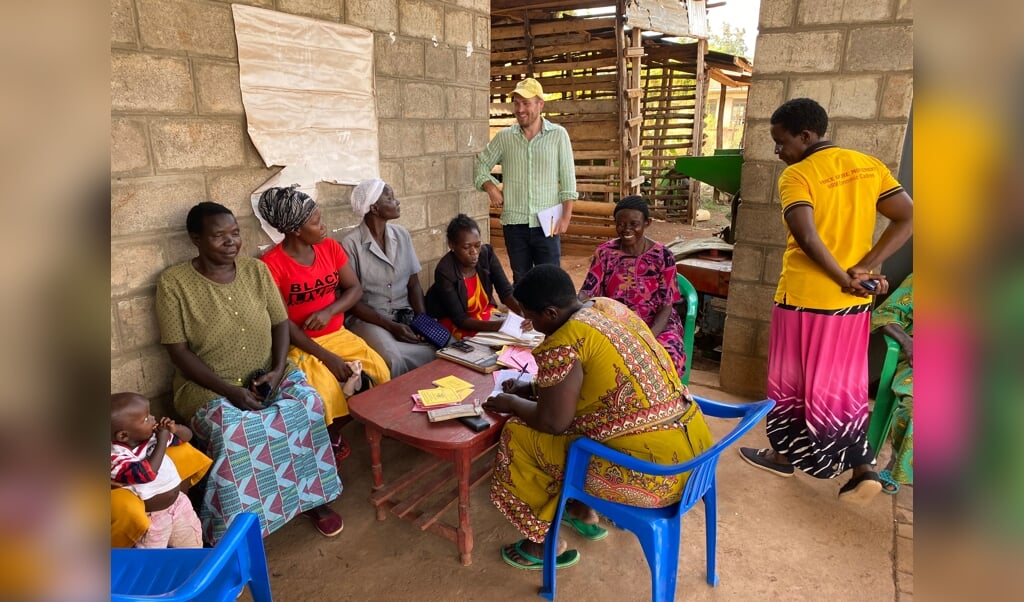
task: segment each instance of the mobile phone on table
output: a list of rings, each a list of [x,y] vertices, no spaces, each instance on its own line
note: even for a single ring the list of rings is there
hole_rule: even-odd
[[[469,344],[463,341],[459,340],[451,343],[451,347],[458,350],[463,352],[468,353],[473,351],[473,347]]]

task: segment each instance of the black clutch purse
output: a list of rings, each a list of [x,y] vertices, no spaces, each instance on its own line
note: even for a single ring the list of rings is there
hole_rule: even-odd
[[[445,347],[448,343],[451,337],[449,331],[436,320],[427,314],[423,313],[415,316],[409,325],[412,330],[435,347],[439,349]]]

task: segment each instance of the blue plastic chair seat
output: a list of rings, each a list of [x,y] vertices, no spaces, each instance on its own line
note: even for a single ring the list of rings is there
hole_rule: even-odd
[[[556,513],[545,542],[543,581],[539,596],[554,600],[556,575],[554,562],[560,525],[568,499],[582,502],[638,537],[651,571],[652,599],[657,602],[674,601],[682,524],[681,517],[700,500],[704,501],[706,524],[707,581],[712,586],[719,584],[716,568],[717,517],[716,474],[717,462],[722,452],[757,424],[776,403],[769,399],[743,405],[731,405],[694,396],[705,416],[721,418],[741,418],[732,430],[703,453],[683,463],[672,465],[650,463],[619,452],[588,438],[577,439],[570,445],[565,472],[565,478]],[[628,469],[651,475],[666,476],[690,473],[680,501],[665,508],[642,508],[624,505],[592,496],[585,489],[586,476],[591,456],[598,456]]]
[[[242,513],[234,518],[223,538],[214,548],[194,549],[111,549],[111,599],[117,601],[142,600],[159,600],[163,601],[188,600],[234,601],[247,584],[255,602],[272,602],[269,577],[258,517],[252,513]]]

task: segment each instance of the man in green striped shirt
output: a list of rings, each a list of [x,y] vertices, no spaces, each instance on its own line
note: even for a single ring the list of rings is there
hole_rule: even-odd
[[[533,266],[546,263],[560,265],[560,234],[567,230],[572,214],[573,201],[577,198],[574,161],[570,139],[564,127],[552,123],[541,116],[544,104],[542,87],[536,79],[526,78],[518,83],[513,93],[513,110],[517,123],[499,131],[478,156],[475,168],[475,187],[488,193],[492,207],[500,208],[504,240],[515,282],[519,281]],[[562,217],[547,224],[552,236],[545,236],[536,213],[562,204]],[[491,170],[497,163],[502,165],[503,189],[499,189]]]

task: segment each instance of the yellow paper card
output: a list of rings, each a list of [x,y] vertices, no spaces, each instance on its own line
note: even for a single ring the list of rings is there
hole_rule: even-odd
[[[433,381],[434,384],[440,387],[461,391],[465,389],[472,389],[473,385],[470,383],[452,375],[450,375]]]
[[[435,405],[455,403],[464,398],[459,396],[457,392],[451,389],[440,387],[439,388],[418,390],[423,405],[429,407]]]

